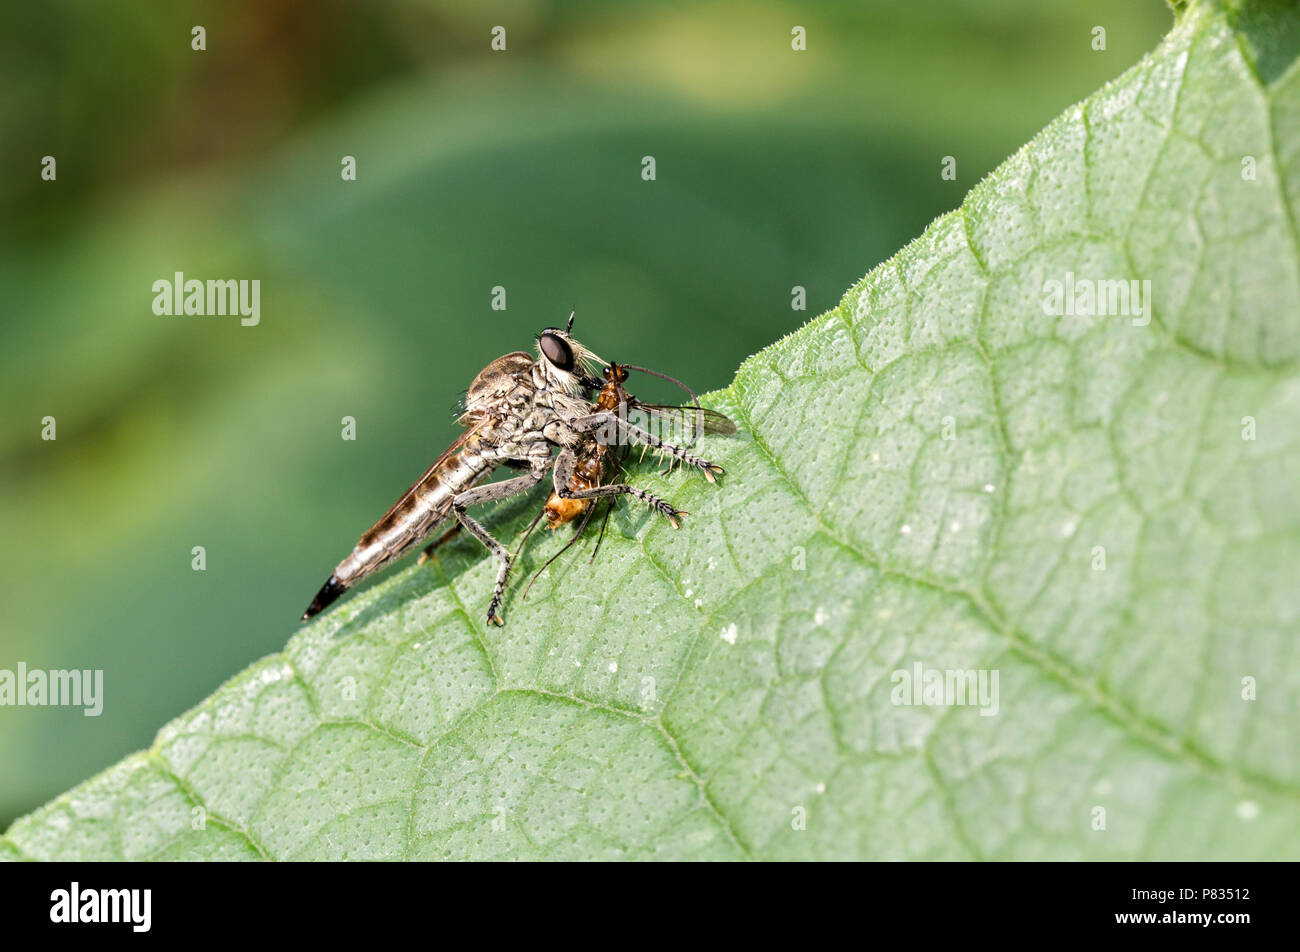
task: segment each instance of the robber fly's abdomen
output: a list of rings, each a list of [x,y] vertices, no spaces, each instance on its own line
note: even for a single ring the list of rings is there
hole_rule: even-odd
[[[335,569],[335,576],[350,583],[374,572],[400,558],[431,533],[436,526],[450,516],[452,499],[478,482],[490,469],[477,454],[462,453],[446,463],[443,468],[417,483],[395,506],[362,536],[352,554]]]
[[[475,446],[466,446],[459,452],[436,463],[363,535],[350,555],[340,562],[303,615],[303,620],[309,619],[330,605],[352,585],[399,559],[426,538],[437,526],[451,515],[452,501],[456,495],[472,487],[486,477],[496,464],[485,460]]]

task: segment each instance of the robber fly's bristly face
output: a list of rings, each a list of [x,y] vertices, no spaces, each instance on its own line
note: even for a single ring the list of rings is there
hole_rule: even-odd
[[[555,328],[546,328],[537,336],[538,363],[551,386],[565,393],[573,395],[600,387],[600,381],[592,375],[591,368],[604,363],[600,358],[576,341],[565,331]]]

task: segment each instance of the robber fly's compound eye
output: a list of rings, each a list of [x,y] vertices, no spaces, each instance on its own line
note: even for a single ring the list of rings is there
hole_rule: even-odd
[[[573,371],[575,364],[573,352],[568,343],[555,333],[543,333],[539,339],[539,345],[543,354],[550,363],[562,371]]]

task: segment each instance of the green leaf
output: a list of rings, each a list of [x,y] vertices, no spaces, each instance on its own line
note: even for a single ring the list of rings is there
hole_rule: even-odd
[[[1300,565],[1300,265],[1296,223],[1300,197],[1300,18],[1291,3],[1191,3],[1158,51],[1052,124],[914,242],[855,286],[839,306],[746,362],[731,387],[709,401],[741,423],[741,436],[705,444],[728,471],[718,488],[683,474],[635,476],[693,513],[679,533],[629,507],[616,515],[595,564],[586,561],[592,539],[563,556],[521,601],[520,582],[564,544],[559,536],[533,543],[517,572],[503,630],[482,625],[494,567],[468,542],[351,600],[160,731],[155,744],[14,824],[0,845],[0,856],[43,858],[1292,858],[1300,857],[1300,667],[1295,663]],[[1149,280],[1152,307],[1142,315],[1084,317],[1044,313],[1047,281]],[[896,672],[924,669],[998,673],[998,708],[895,704]],[[488,518],[517,529],[532,515],[517,506]]]

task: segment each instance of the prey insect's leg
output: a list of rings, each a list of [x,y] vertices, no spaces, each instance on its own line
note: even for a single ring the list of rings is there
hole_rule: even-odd
[[[613,503],[606,507],[601,524],[596,544],[593,550],[589,563],[594,563],[596,556],[603,541],[609,519],[613,509]]]
[[[615,500],[611,499],[609,504],[605,509],[596,544],[593,550],[589,563],[594,563],[604,538],[608,522],[614,508]],[[625,471],[623,464],[627,454],[625,446],[622,451],[613,455],[614,476],[621,476]]]
[[[571,537],[561,549],[549,558],[545,564],[535,573],[523,590],[520,601],[526,601],[527,596],[533,584],[547,568],[559,558],[578,541],[590,519],[594,508],[588,508]]]
[[[685,449],[661,440],[649,432],[627,421],[627,419],[612,411],[601,411],[576,419],[571,426],[580,432],[585,432],[605,426],[615,426],[624,437],[663,452],[684,463],[699,469],[708,481],[715,482],[715,476],[724,474],[723,467],[690,453]]]
[[[461,527],[459,522],[450,528],[435,540],[427,545],[422,551],[417,561],[417,565],[422,564],[430,559],[437,548],[443,545],[460,533]]]
[[[509,551],[489,534],[482,525],[467,514],[467,506],[502,500],[527,490],[536,485],[545,475],[545,469],[538,469],[525,475],[470,489],[458,494],[452,501],[452,512],[458,523],[490,550],[500,563],[493,596],[487,614],[487,622],[500,625],[504,624],[496,613],[503,597],[512,560]]]
[[[572,450],[566,449],[557,456],[554,467],[554,484],[556,493],[563,499],[597,499],[621,495],[631,495],[665,516],[674,529],[680,527],[676,517],[688,514],[684,511],[675,509],[670,503],[639,488],[628,484],[613,484],[593,487],[588,489],[576,490],[570,488],[570,479],[577,460]]]

